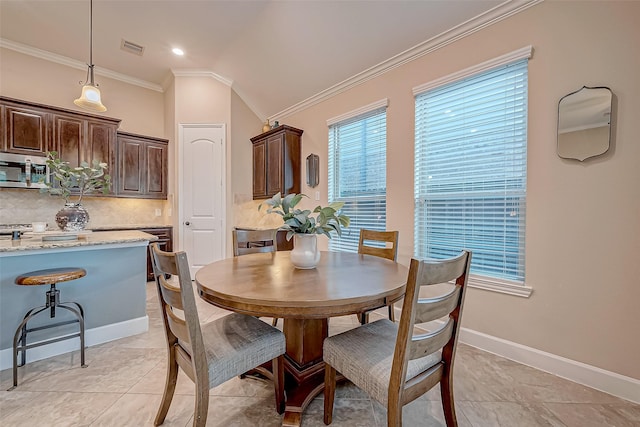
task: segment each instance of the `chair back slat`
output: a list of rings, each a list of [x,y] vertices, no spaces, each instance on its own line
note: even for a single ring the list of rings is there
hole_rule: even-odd
[[[189,352],[191,340],[189,336],[188,328],[185,320],[176,315],[172,310],[167,310],[167,318],[169,327],[172,332],[178,339],[183,347]]]
[[[275,252],[277,249],[277,238],[276,240],[277,229],[259,230],[238,230],[234,229],[232,232],[233,240],[233,246],[234,256],[239,256],[254,253],[258,253]]]
[[[364,229],[361,229],[359,238],[358,253],[361,254],[371,255],[396,261],[397,257],[398,231],[380,231]],[[378,247],[367,245],[366,242],[382,242],[390,244],[385,247]]]
[[[408,353],[408,359],[411,360],[420,358],[432,354],[441,349],[447,344],[453,334],[454,322],[449,318],[447,322],[442,328],[430,333],[418,335],[413,335],[410,341]]]
[[[161,291],[163,301],[169,306],[180,310],[184,310],[182,302],[182,298],[180,288],[173,286],[168,282],[164,276],[160,276],[159,279],[160,284],[159,288]]]
[[[456,285],[449,294],[443,296],[431,298],[420,298],[416,306],[415,315],[415,324],[426,323],[440,318],[451,313],[455,309],[459,302],[462,287]]]
[[[431,285],[444,283],[452,281],[462,276],[465,272],[466,264],[466,260],[459,257],[443,260],[427,260],[423,261],[423,267],[420,271],[416,280],[419,287],[420,286]]]

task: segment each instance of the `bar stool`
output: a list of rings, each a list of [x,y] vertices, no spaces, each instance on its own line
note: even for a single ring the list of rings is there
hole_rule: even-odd
[[[30,309],[25,315],[15,333],[13,343],[13,386],[9,390],[17,388],[17,370],[18,366],[24,366],[26,362],[26,350],[32,348],[77,337],[80,337],[81,366],[86,367],[85,360],[84,329],[84,312],[82,306],[75,302],[60,302],[60,292],[56,287],[56,283],[65,282],[86,276],[86,270],[79,268],[55,268],[30,272],[19,276],[14,280],[17,285],[27,286],[50,285],[50,290],[46,292],[46,298],[45,305]],[[78,322],[80,331],[74,334],[53,338],[27,345],[27,334],[32,332]],[[53,323],[48,325],[31,328],[27,328],[28,321],[38,314],[48,309],[50,310],[50,318],[55,318],[56,308],[63,308],[73,313],[78,319]],[[21,352],[21,364],[18,365],[18,352]]]

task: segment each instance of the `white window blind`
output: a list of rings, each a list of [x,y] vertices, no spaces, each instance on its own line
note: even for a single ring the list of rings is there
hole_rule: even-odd
[[[340,201],[346,202],[341,212],[350,217],[351,226],[344,230],[341,237],[333,235],[329,242],[329,250],[357,252],[360,229],[386,230],[386,107],[380,107],[329,126],[329,153],[328,169],[329,202]]]
[[[442,258],[455,255],[463,248],[473,251],[471,271],[475,275],[507,280],[523,284],[524,275],[527,129],[527,74],[528,62],[525,58],[427,91],[416,96],[415,194],[415,255],[419,258]]]

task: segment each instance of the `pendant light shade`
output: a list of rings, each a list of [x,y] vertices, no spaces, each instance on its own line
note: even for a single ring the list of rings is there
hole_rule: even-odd
[[[90,0],[90,60],[88,65],[87,78],[82,88],[82,92],[80,98],[74,100],[74,104],[84,109],[97,112],[103,112],[108,109],[102,104],[100,91],[94,81],[94,66],[92,56],[93,34],[93,0]]]
[[[94,84],[93,71],[93,65],[90,65],[88,72],[89,77],[83,87],[80,98],[74,100],[74,104],[82,108],[93,111],[100,112],[106,111],[108,109],[101,103],[101,94],[99,88]]]

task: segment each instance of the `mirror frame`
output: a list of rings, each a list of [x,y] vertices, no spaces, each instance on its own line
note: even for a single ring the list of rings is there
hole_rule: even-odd
[[[556,152],[559,157],[565,159],[577,160],[582,162],[588,159],[605,154],[610,150],[611,146],[613,114],[613,103],[614,95],[610,88],[605,86],[594,86],[596,87],[583,86],[583,87],[562,97],[558,102],[557,123],[557,130],[556,135],[557,141]],[[607,90],[609,93],[609,108],[608,131],[606,149],[594,151],[588,155],[581,155],[569,156],[561,154],[560,141],[561,109],[562,101],[573,95],[575,95],[585,90],[599,90],[601,89]]]
[[[306,159],[307,184],[309,187],[314,188],[319,184],[319,156],[312,153]]]

